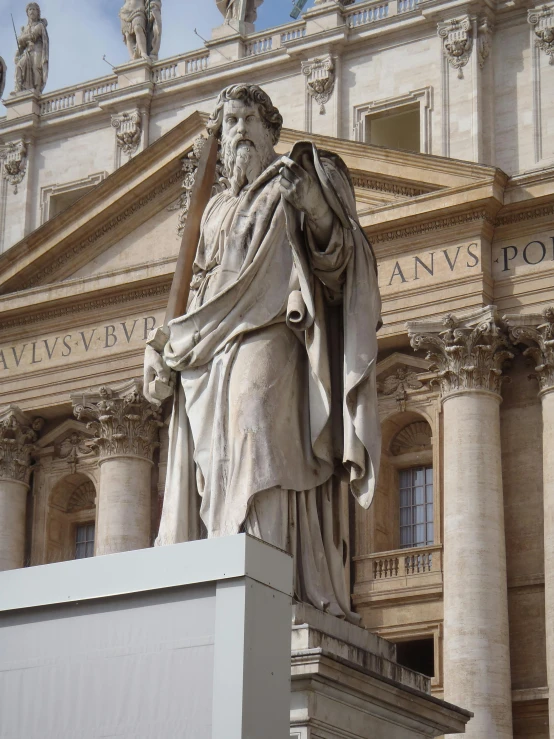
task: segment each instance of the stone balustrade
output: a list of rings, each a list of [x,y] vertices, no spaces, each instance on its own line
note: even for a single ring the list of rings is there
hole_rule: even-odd
[[[364,582],[372,581],[376,583],[386,580],[399,580],[432,572],[440,573],[442,569],[442,545],[432,545],[431,546],[400,549],[359,556],[355,558],[360,576]],[[406,587],[411,587],[410,583],[406,583]],[[403,587],[399,582],[398,586]]]

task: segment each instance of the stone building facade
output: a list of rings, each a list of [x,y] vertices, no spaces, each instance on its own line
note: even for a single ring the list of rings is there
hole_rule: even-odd
[[[30,92],[7,98],[7,116],[0,121],[0,566],[5,569],[151,546],[156,533],[167,460],[167,408],[158,413],[141,398],[141,376],[145,334],[163,318],[201,133],[218,91],[228,83],[246,81],[261,84],[285,116],[279,154],[306,136],[341,155],[351,169],[361,222],[377,254],[383,309],[378,375],[383,435],[381,474],[375,500],[369,512],[350,505],[350,540],[344,543],[354,606],[368,629],[396,643],[403,662],[432,676],[433,693],[476,713],[466,732],[471,738],[554,738],[554,700],[549,704],[549,684],[554,685],[554,312],[554,40],[554,6],[518,1],[371,0],[353,5],[319,2],[295,23],[243,37],[224,28],[201,50],[151,64],[142,60],[119,67],[111,76],[42,95]]]

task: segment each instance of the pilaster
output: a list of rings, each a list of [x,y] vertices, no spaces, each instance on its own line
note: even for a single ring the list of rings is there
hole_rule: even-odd
[[[532,359],[535,365],[535,372],[530,376],[538,381],[542,407],[543,489],[544,531],[545,622],[547,675],[549,691],[549,738],[554,739],[554,699],[551,695],[554,691],[554,621],[552,617],[554,610],[554,307],[547,307],[542,314],[520,315],[508,315],[504,317],[509,327],[512,340],[515,344],[522,344],[527,347],[524,351],[524,355]]]

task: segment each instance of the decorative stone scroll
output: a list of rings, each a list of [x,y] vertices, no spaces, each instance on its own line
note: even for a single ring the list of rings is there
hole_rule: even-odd
[[[306,77],[307,89],[308,93],[316,102],[320,107],[320,114],[325,114],[325,104],[329,101],[334,89],[336,76],[334,62],[330,54],[324,57],[315,59],[307,62],[302,62],[302,72]]]
[[[407,323],[408,333],[412,347],[416,350],[428,349],[427,359],[432,362],[431,370],[437,370],[437,377],[434,382],[438,383],[443,397],[453,392],[469,390],[483,390],[499,394],[503,379],[502,368],[505,362],[514,356],[510,349],[507,333],[500,324],[495,306],[490,306],[472,314],[459,318],[451,314],[446,315],[441,321],[413,321]]]
[[[528,22],[533,29],[536,37],[536,44],[549,58],[549,64],[554,66],[554,8],[544,5],[539,9],[528,10]]]
[[[14,194],[17,194],[19,185],[23,180],[25,176],[27,168],[27,158],[28,150],[27,143],[22,140],[9,143],[0,151],[0,159],[3,163],[3,177],[13,188]]]
[[[44,424],[43,418],[30,419],[17,407],[12,405],[0,412],[0,478],[7,479],[28,484],[30,473],[32,468],[31,457],[36,448],[35,443]]]
[[[520,315],[505,315],[504,319],[509,327],[510,336],[514,344],[524,344],[528,346],[523,355],[532,359],[535,363],[535,373],[531,376],[538,379],[541,392],[549,392],[554,390],[554,307],[547,307],[542,314]]]
[[[111,123],[112,127],[116,129],[116,142],[119,149],[130,158],[135,154],[140,144],[142,135],[142,116],[140,110],[136,110],[131,112],[125,112],[119,115],[112,116]]]
[[[458,70],[458,78],[463,80],[463,67],[466,66],[470,58],[473,46],[473,35],[469,15],[465,17],[454,19],[438,24],[438,35],[443,39],[443,52],[450,66]]]
[[[160,411],[145,400],[142,394],[142,380],[135,379],[117,390],[107,387],[101,387],[98,391],[71,396],[74,407],[74,414],[80,420],[88,420],[87,427],[94,433],[94,439],[90,443],[91,447],[97,449],[101,458],[120,456],[136,456],[151,460],[155,449],[158,445],[158,431],[163,425]]]

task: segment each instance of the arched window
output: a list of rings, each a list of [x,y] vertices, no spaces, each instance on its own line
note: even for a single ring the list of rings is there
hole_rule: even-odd
[[[48,522],[47,561],[52,562],[93,556],[96,512],[96,490],[94,484],[86,475],[78,473],[65,476],[57,482],[52,491],[50,499]]]
[[[431,429],[427,421],[417,420],[403,427],[393,438],[390,445],[390,450],[398,471],[399,540],[399,548],[426,546],[434,543],[433,477],[433,469],[431,460],[426,459],[432,448]],[[418,456],[421,463],[414,465],[413,462]]]

